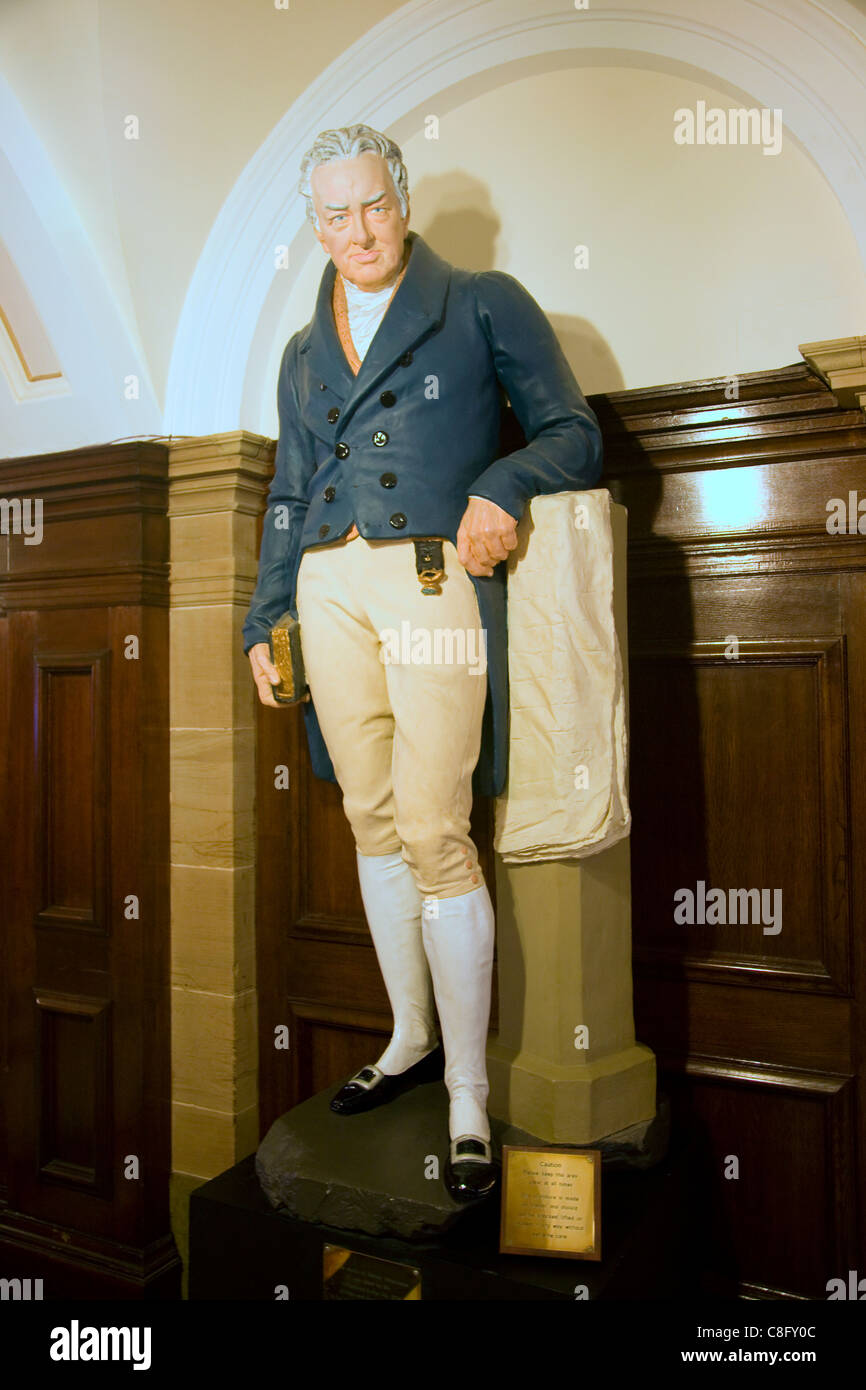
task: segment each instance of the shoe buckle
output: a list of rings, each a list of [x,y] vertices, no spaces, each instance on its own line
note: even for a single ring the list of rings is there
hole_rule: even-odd
[[[371,1089],[382,1080],[384,1074],[376,1067],[372,1065],[368,1065],[361,1069],[356,1075],[351,1078],[350,1084],[356,1084],[367,1090]]]
[[[461,1136],[451,1142],[451,1159],[452,1163],[471,1161],[483,1162],[488,1163],[492,1162],[492,1152],[490,1144],[475,1136]]]

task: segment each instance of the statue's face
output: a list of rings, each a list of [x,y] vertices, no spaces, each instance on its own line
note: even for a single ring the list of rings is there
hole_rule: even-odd
[[[367,151],[353,159],[329,162],[313,169],[310,181],[314,207],[319,221],[316,236],[346,280],[367,291],[381,290],[394,279],[402,264],[405,238],[409,223],[409,208],[405,217],[401,216],[398,198],[385,159],[377,153]]]

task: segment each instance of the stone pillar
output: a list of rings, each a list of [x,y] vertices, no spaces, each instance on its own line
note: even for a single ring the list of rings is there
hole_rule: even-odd
[[[632,996],[631,947],[630,847],[628,838],[599,853],[580,859],[510,865],[496,855],[499,1033],[488,1045],[489,1113],[546,1142],[586,1145],[655,1116],[656,1068],[653,1051],[635,1041]],[[623,506],[611,505],[614,546],[614,607],[627,696],[626,574],[627,514]],[[588,1029],[588,1047],[576,1048],[577,1029]]]
[[[176,442],[170,449],[171,610],[170,615],[172,1015],[172,1165],[175,1208],[182,1212],[184,1191],[233,1165],[256,1148],[259,1141],[255,956],[255,692],[241,644],[241,627],[255,580],[257,562],[256,525],[273,458],[274,442],[240,431]]]

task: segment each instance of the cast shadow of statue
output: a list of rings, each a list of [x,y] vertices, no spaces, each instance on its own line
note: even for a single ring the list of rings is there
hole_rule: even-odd
[[[427,203],[430,197],[430,184],[446,184],[438,196],[451,204],[472,198],[472,205],[458,207],[456,211],[440,212],[421,225],[412,224],[437,253],[453,265],[473,271],[490,270],[500,266],[507,249],[503,247],[500,221],[490,206],[486,190],[474,180],[459,179],[459,195],[450,192],[445,176],[419,182],[420,201]],[[549,312],[548,317],[585,396],[600,390],[611,391],[622,389],[624,382],[620,368],[607,342],[587,319]],[[575,269],[574,275],[585,273]]]
[[[692,1149],[695,1217],[700,1216],[701,1252],[691,1272],[710,1266],[734,1286],[738,1275],[733,1249],[726,1231],[716,1155],[686,1079],[690,1045],[685,958],[700,952],[691,928],[673,924],[674,891],[709,880],[700,715],[693,664],[687,658],[695,633],[688,570],[679,544],[653,531],[664,479],[628,425],[618,393],[625,387],[621,369],[608,343],[590,321],[569,314],[547,314],[573,372],[601,424],[605,443],[605,468],[600,482],[629,512],[629,553],[634,541],[651,546],[651,587],[630,576],[628,613],[629,797],[633,818],[631,840],[632,939],[636,1038],[656,1051],[660,1089],[671,1094],[674,1129]],[[420,182],[412,200],[430,212],[416,227],[433,249],[453,264],[471,270],[493,269],[508,259],[500,222],[484,185],[456,171]],[[508,951],[519,975],[525,966],[509,903],[499,902],[498,952]],[[501,454],[520,448],[525,440],[512,411],[503,409]],[[641,610],[643,591],[664,595],[664,619],[647,624]],[[683,660],[670,667],[659,654],[666,635]],[[654,1003],[654,983],[660,976],[665,982],[664,1018]],[[483,808],[476,807],[472,827],[484,825]],[[521,1010],[526,996],[524,971],[519,992]],[[522,1036],[523,1017],[510,1021]],[[492,845],[486,867],[493,876]],[[497,891],[509,890],[501,875]],[[486,823],[492,826],[492,805]]]

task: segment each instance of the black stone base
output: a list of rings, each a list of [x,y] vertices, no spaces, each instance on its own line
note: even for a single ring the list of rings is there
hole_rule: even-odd
[[[467,1207],[452,1200],[442,1180],[448,1149],[448,1094],[443,1081],[421,1085],[375,1110],[352,1116],[339,1115],[330,1110],[333,1086],[300,1104],[276,1120],[260,1144],[255,1169],[269,1203],[294,1218],[372,1235],[414,1240],[441,1234],[467,1218]],[[600,1149],[605,1169],[649,1167],[663,1159],[669,1141],[669,1103],[661,1096],[656,1119],[584,1147]],[[491,1117],[491,1145],[498,1162],[503,1144],[545,1147],[544,1141]]]
[[[672,1145],[663,1161],[644,1171],[602,1170],[602,1261],[499,1254],[499,1198],[463,1211],[459,1224],[425,1241],[378,1237],[291,1218],[273,1209],[259,1186],[253,1155],[191,1193],[189,1297],[195,1300],[275,1300],[285,1288],[290,1300],[322,1301],[324,1245],[329,1244],[421,1269],[421,1298],[426,1301],[552,1300],[597,1299],[661,1300],[694,1297],[696,1265],[691,1243],[697,1226],[690,1214],[690,1160],[688,1147]],[[364,1294],[364,1298],[395,1296],[386,1294]]]

